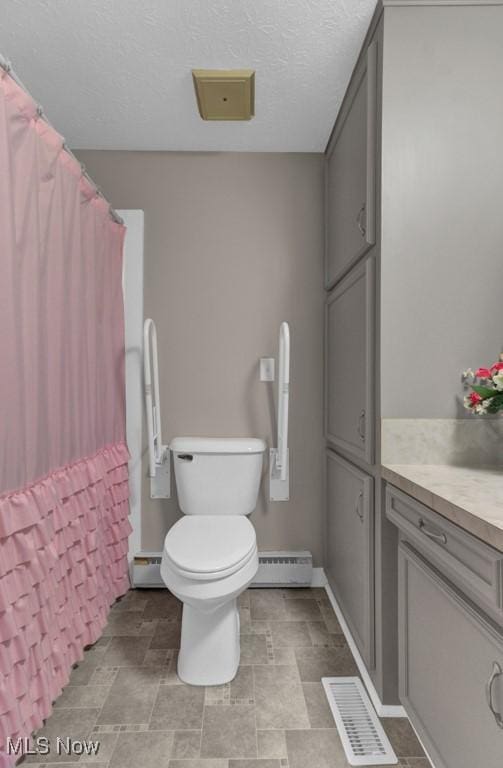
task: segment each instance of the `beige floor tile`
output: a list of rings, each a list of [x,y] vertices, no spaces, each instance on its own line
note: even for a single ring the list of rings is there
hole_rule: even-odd
[[[295,653],[301,679],[304,682],[319,682],[323,676],[350,676],[359,674],[357,668],[348,646],[343,647],[325,648],[321,647],[305,648],[299,648],[295,649]]]
[[[422,758],[408,757],[404,763],[405,768],[431,768],[431,764],[426,757]]]
[[[148,723],[156,697],[163,668],[142,667],[120,668],[101,711],[98,720],[99,724],[143,724]]]
[[[257,747],[254,709],[253,705],[226,706],[205,706],[201,750],[201,758],[257,757]]]
[[[289,666],[296,665],[296,659],[294,649],[293,647],[283,647],[281,648],[274,648],[273,654],[274,658],[273,661],[275,665]]]
[[[258,730],[257,734],[258,754],[259,758],[271,758],[282,759],[287,757],[285,734],[283,730]]]
[[[257,729],[308,728],[309,724],[306,706],[297,668],[292,666],[278,666],[271,665],[254,667],[255,699]]]
[[[62,693],[54,703],[54,708],[94,708],[102,706],[110,690],[110,685],[97,685],[75,686],[68,685],[64,688]]]
[[[285,599],[305,599],[326,600],[327,598],[326,592],[324,588],[283,588],[283,595]]]
[[[84,660],[77,663],[76,667],[72,669],[69,684],[73,686],[77,686],[88,685],[97,667],[100,666],[103,660],[103,654],[101,654],[97,657],[96,655],[90,656],[84,656]]]
[[[200,754],[202,731],[200,730],[180,730],[175,732],[172,753],[172,757],[176,759],[192,759],[199,758]]]
[[[251,590],[250,597],[250,611],[252,620],[286,620],[285,601],[283,597],[282,590]]]
[[[94,768],[100,768],[96,763],[103,763],[108,764],[116,744],[119,735],[117,732],[105,733],[93,733],[90,734],[90,740],[99,743],[99,748],[97,754],[93,756],[86,756],[86,763],[90,764],[94,764]],[[79,768],[83,764],[79,760]]]
[[[254,696],[253,671],[252,666],[240,666],[237,674],[233,681],[230,684],[230,695],[231,699],[251,700]]]
[[[308,713],[311,728],[334,728],[335,724],[325,693],[321,683],[304,683],[302,685]]]
[[[181,623],[177,621],[164,621],[158,623],[150,643],[150,649],[154,650],[157,649],[179,649],[180,645],[181,629]]]
[[[113,637],[103,657],[102,665],[110,667],[117,666],[136,666],[142,664],[151,640],[149,637]]]
[[[169,649],[149,649],[146,653],[143,661],[143,665],[164,666],[168,667],[170,663],[173,654],[173,650]]]
[[[318,621],[322,619],[322,617],[318,604],[314,599],[305,599],[292,599],[284,600],[286,619],[292,621],[307,621],[305,620]]]
[[[135,636],[139,634],[142,621],[142,613],[137,611],[117,611],[109,613],[108,621],[103,631],[103,636]]]
[[[110,768],[133,768],[137,766],[144,768],[168,768],[169,761],[171,756],[173,741],[173,733],[153,732],[128,732],[120,733],[110,762]]]
[[[119,669],[119,667],[112,667],[98,666],[94,671],[92,676],[89,682],[89,686],[111,686],[115,680]]]
[[[182,605],[180,601],[166,590],[159,590],[159,594],[155,595],[151,594],[147,600],[147,604],[143,612],[142,616],[144,620],[157,619],[180,620],[182,611]]]
[[[201,730],[202,724],[205,688],[183,685],[162,685],[159,689],[150,720],[150,729],[157,730]]]
[[[281,768],[281,761],[278,759],[231,759],[229,762],[229,768]]]
[[[343,634],[342,628],[330,604],[321,605],[320,609],[322,616],[322,618],[326,625],[329,632],[335,634]]]
[[[36,736],[43,736],[49,739],[51,750],[49,754],[43,756],[42,761],[40,755],[27,756],[26,763],[54,762],[61,763],[73,763],[79,761],[79,756],[75,755],[70,756],[63,754],[59,756],[56,752],[57,738],[67,739],[82,741],[88,739],[95,724],[100,711],[97,707],[89,709],[56,709],[47,720],[43,728],[38,731]]]
[[[246,635],[241,635],[240,641],[241,645],[241,650],[240,665],[243,666],[253,664],[268,664],[267,644],[265,635],[251,634]]]
[[[228,768],[228,761],[225,759],[204,759],[182,760],[173,759],[169,763],[168,768]]]
[[[285,732],[288,757],[289,768],[347,768],[349,765],[346,760],[342,745],[335,729],[321,730],[291,730]]]
[[[115,603],[112,607],[112,612],[133,611],[143,612],[147,604],[147,599],[142,590],[135,589],[131,589],[123,598]]]
[[[311,637],[306,622],[300,621],[290,621],[286,622],[280,621],[270,621],[269,626],[271,631],[272,641],[274,649],[282,647],[294,647],[298,646],[303,647],[312,645]]]
[[[424,752],[408,719],[406,718],[383,718],[381,721],[387,735],[398,757],[425,757]]]
[[[334,640],[337,636],[328,632],[327,626],[324,621],[317,621],[315,622],[308,622],[307,625],[311,641],[314,646],[320,646],[329,647],[335,645]]]

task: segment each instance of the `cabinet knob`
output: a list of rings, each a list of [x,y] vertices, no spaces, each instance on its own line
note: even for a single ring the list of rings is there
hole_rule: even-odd
[[[362,441],[365,441],[365,420],[366,414],[365,409],[362,409],[359,416],[357,426],[357,431]]]
[[[499,728],[503,729],[503,716],[495,707],[493,699],[493,687],[495,680],[503,675],[503,670],[498,662],[493,662],[492,672],[486,685],[486,695],[488,706]]]
[[[366,211],[366,206],[367,205],[363,204],[360,210],[356,219],[357,225],[361,234],[365,239],[366,233],[366,222],[364,223],[366,216],[365,217]]]

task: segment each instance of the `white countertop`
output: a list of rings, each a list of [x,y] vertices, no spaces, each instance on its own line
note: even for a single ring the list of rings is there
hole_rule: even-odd
[[[422,464],[384,464],[382,468],[382,476],[389,482],[495,548],[503,552],[503,467],[486,466],[476,467],[468,467],[439,464],[432,465]]]

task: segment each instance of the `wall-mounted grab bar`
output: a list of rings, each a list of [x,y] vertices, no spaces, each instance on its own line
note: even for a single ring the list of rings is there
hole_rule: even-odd
[[[144,385],[147,425],[149,464],[148,473],[151,480],[151,498],[170,498],[170,475],[169,446],[163,444],[162,439],[161,414],[159,388],[158,356],[156,327],[152,319],[147,318],[144,323]]]
[[[285,481],[287,468],[288,442],[289,391],[290,375],[290,332],[288,322],[282,322],[280,328],[279,355],[278,398],[278,438],[277,442],[278,448],[276,460],[277,467],[280,471],[280,479]]]
[[[282,322],[280,327],[279,344],[278,399],[277,442],[277,448],[272,448],[270,452],[270,500],[283,501],[289,499],[289,459],[288,442],[289,408],[290,362],[290,330],[287,322]]]

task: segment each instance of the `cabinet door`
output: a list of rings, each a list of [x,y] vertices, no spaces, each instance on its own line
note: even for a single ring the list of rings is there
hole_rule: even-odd
[[[326,281],[329,288],[375,241],[375,168],[376,146],[376,41],[369,47],[365,63],[356,74],[349,92],[352,99],[347,111],[343,111],[341,124],[336,126],[336,131],[328,152],[326,170],[326,219],[327,223],[326,262]]]
[[[497,723],[498,713],[503,713],[503,668],[503,636],[487,623],[406,543],[401,543],[399,553],[399,567],[400,697],[410,718],[437,768],[500,768],[503,764],[503,730]]]
[[[326,313],[326,438],[336,447],[370,464],[374,461],[374,326],[375,322],[374,303],[374,259],[370,258],[355,267],[333,290],[327,298]]]
[[[356,643],[366,664],[372,668],[374,661],[374,600],[373,575],[373,478],[363,472],[331,451],[327,451],[327,574],[329,582],[344,615]]]

